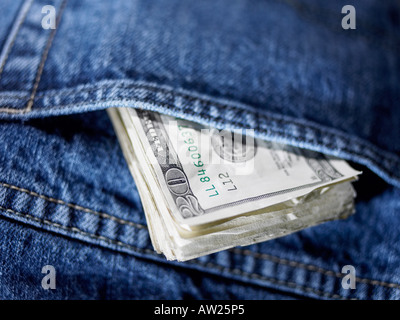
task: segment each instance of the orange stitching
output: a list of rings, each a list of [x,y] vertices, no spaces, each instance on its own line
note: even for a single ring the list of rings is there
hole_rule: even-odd
[[[336,272],[324,269],[320,267],[295,261],[284,259],[278,257],[263,253],[254,252],[250,250],[246,249],[240,249],[236,248],[229,250],[234,253],[249,256],[260,259],[269,260],[276,263],[281,264],[288,265],[292,267],[297,267],[305,269],[310,271],[314,271],[328,276],[334,276],[332,277],[342,278],[343,274]],[[392,283],[364,278],[356,277],[356,281],[359,282],[373,285],[377,285],[385,287],[392,288],[400,289],[400,284]]]
[[[35,192],[6,183],[0,182],[0,185],[7,188],[23,192],[30,195],[43,199],[47,201],[67,206],[71,208],[100,216],[100,217],[109,219],[118,223],[128,225],[142,229],[147,229],[147,226],[118,218],[106,213],[92,210],[79,205],[68,203],[62,200],[42,195]],[[285,259],[263,253],[253,252],[252,250],[235,248],[228,250],[234,253],[242,255],[251,256],[255,258],[269,260],[275,263],[280,264],[289,265],[287,266],[302,268],[310,271],[314,271],[325,275],[339,278],[343,278],[343,274],[325,269],[312,265],[290,260]],[[390,283],[377,280],[356,277],[357,282],[378,286],[400,289],[400,285],[395,283]]]
[[[317,289],[312,288],[299,285],[293,282],[267,277],[254,273],[248,273],[236,268],[232,269],[227,267],[223,267],[210,262],[206,263],[190,262],[196,264],[200,264],[206,267],[216,268],[223,272],[226,271],[234,275],[238,275],[243,276],[249,278],[259,279],[261,280],[268,281],[274,284],[283,285],[292,288],[299,289],[306,292],[310,292],[316,294],[320,296],[329,297],[333,299],[348,300],[348,299],[337,294],[333,294],[326,292],[321,291]],[[355,298],[351,300],[359,300]]]
[[[31,0],[29,4],[25,9],[25,7],[27,4],[27,0],[26,0],[23,5],[21,9],[22,12],[22,10],[26,10],[24,13],[20,12],[20,14],[22,13],[23,15],[16,29],[13,37],[8,47],[2,64],[0,67],[0,80],[2,75],[2,74],[12,48],[13,47],[18,34],[22,25],[26,18],[33,1]]]
[[[81,234],[87,236],[97,239],[106,241],[120,246],[127,247],[131,249],[135,249],[137,251],[148,253],[154,253],[154,251],[147,249],[143,249],[129,245],[120,241],[115,240],[94,234],[86,232],[75,227],[67,227],[58,223],[56,223],[46,219],[41,219],[36,217],[29,214],[19,212],[12,209],[7,208],[0,206],[0,210],[4,210],[4,211],[12,213],[18,216],[21,216],[37,222],[42,223],[49,225],[68,231],[76,232]]]
[[[227,267],[223,267],[210,262],[204,263],[197,261],[190,261],[187,263],[203,266],[203,267],[217,269],[223,272],[227,272],[233,275],[240,275],[252,279],[257,279],[271,282],[271,283],[285,286],[316,294],[320,296],[329,297],[333,299],[347,299],[339,295],[321,291],[313,288],[298,285],[295,283],[268,277],[253,273],[248,273],[238,269],[232,269]],[[7,208],[0,206],[0,209],[13,214],[24,217],[37,222],[42,223],[58,228],[68,231],[70,231],[94,238],[95,239],[101,240],[120,246],[126,247],[134,251],[141,253],[145,253],[157,256],[157,255],[153,250],[140,248],[118,241],[83,231],[75,227],[69,227],[44,219],[40,219],[36,217]]]
[[[41,61],[37,70],[36,76],[31,95],[26,107],[25,112],[29,112],[31,109],[33,105],[34,100],[41,78],[45,63],[47,59],[50,48],[53,42],[54,37],[57,29],[53,29],[51,32],[49,37],[45,48],[43,52]],[[57,18],[56,23],[56,27],[58,27],[60,21],[65,7],[67,2],[67,0],[63,0],[59,10],[59,15]]]
[[[112,215],[103,212],[95,211],[91,209],[86,208],[82,206],[71,203],[68,203],[62,200],[49,197],[45,196],[29,190],[12,185],[6,183],[0,182],[0,185],[7,188],[23,192],[32,196],[34,196],[45,200],[51,202],[58,204],[64,205],[71,208],[81,211],[94,214],[103,218],[109,219],[114,221],[120,224],[129,225],[141,229],[146,229],[148,228],[144,225],[136,223],[112,216]]]

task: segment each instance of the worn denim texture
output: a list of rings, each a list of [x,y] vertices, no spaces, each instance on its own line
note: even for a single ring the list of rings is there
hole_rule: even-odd
[[[0,4],[0,228],[0,299],[151,298],[259,299],[280,298],[359,299],[400,299],[400,247],[398,243],[400,219],[400,3],[396,1],[361,0],[357,1],[278,0],[162,1],[29,1],[3,0]],[[355,215],[346,220],[331,222],[278,239],[243,248],[237,248],[183,263],[169,262],[152,250],[138,193],[104,109],[121,106],[150,109],[222,128],[253,128],[256,136],[343,157],[365,172],[355,185],[358,195]],[[342,30],[341,7],[352,3],[357,11],[357,30]],[[48,263],[57,269],[57,290],[43,290],[41,268]],[[49,4],[57,8],[57,29],[43,30],[41,7]],[[357,273],[357,289],[343,290],[341,268],[353,264]]]

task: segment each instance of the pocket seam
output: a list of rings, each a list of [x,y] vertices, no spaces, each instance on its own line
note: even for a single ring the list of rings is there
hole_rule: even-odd
[[[203,266],[201,267],[216,269],[222,272],[226,272],[232,275],[239,275],[251,279],[257,279],[267,281],[273,284],[282,285],[291,288],[298,289],[304,292],[310,293],[310,292],[322,297],[328,297],[334,299],[348,300],[348,299],[339,295],[326,292],[316,289],[296,284],[296,283],[265,276],[255,273],[248,273],[236,268],[231,268],[225,267],[209,262],[203,263],[199,261],[188,261],[189,264]],[[0,209],[13,214],[19,216],[58,228],[71,232],[78,233],[82,235],[105,241],[116,245],[125,247],[136,252],[150,254],[157,257],[154,251],[149,249],[136,247],[116,240],[86,232],[76,227],[67,227],[58,223],[55,223],[46,219],[41,219],[28,214],[19,212],[12,209],[0,206]]]
[[[250,250],[246,249],[239,249],[235,248],[230,250],[234,253],[240,254],[246,256],[250,256],[259,259],[271,261],[280,264],[287,265],[293,267],[305,269],[309,271],[317,272],[327,276],[335,277],[341,279],[344,275],[341,273],[329,270],[313,265],[301,262],[286,259],[264,253],[254,252]],[[359,282],[376,286],[380,286],[389,288],[400,289],[400,284],[376,280],[365,278],[355,277],[356,282]]]
[[[400,158],[392,151],[387,151],[357,136],[348,137],[345,132],[305,120],[293,118],[271,113],[265,110],[255,110],[249,105],[244,105],[240,103],[222,101],[216,98],[207,98],[193,93],[148,83],[125,81],[101,81],[90,87],[84,87],[80,86],[73,88],[62,89],[55,92],[51,91],[46,94],[40,93],[35,96],[36,103],[40,102],[36,98],[40,98],[42,107],[33,108],[27,112],[16,108],[10,117],[30,117],[45,114],[49,109],[56,114],[65,114],[67,107],[74,107],[74,113],[78,107],[87,110],[104,109],[110,107],[133,107],[134,103],[144,104],[142,108],[160,112],[170,111],[179,114],[195,118],[199,121],[208,122],[212,121],[216,125],[228,123],[232,126],[238,126],[243,127],[243,123],[233,119],[225,119],[223,115],[226,111],[239,112],[244,112],[251,117],[246,120],[248,124],[254,123],[255,132],[262,138],[268,135],[278,135],[280,139],[295,140],[302,143],[303,147],[312,146],[315,151],[337,154],[348,159],[354,160],[368,166],[379,175],[394,185],[400,187],[400,176],[397,169],[400,165]],[[280,129],[286,125],[293,126],[299,132],[287,134]],[[64,104],[61,100],[65,97],[71,98],[71,89],[73,94],[72,98],[76,102]],[[212,108],[223,109],[215,115],[211,114],[205,109]],[[186,105],[191,104],[198,104],[199,110],[195,111]],[[112,96],[108,97],[106,89],[112,89]],[[89,99],[91,94],[96,96],[103,95],[103,97]],[[320,141],[317,139],[322,131],[324,139]],[[130,89],[144,90],[136,93]],[[5,97],[0,92],[0,101]],[[275,126],[266,127],[268,123]],[[306,134],[311,130],[311,136]],[[151,98],[147,95],[156,95]],[[56,98],[53,102],[51,96]],[[85,96],[79,96],[83,92]]]
[[[62,200],[42,195],[24,188],[21,188],[4,182],[0,182],[0,185],[7,188],[25,193],[32,196],[37,197],[50,202],[66,206],[79,211],[83,211],[89,213],[99,216],[99,217],[109,219],[118,223],[122,225],[127,225],[135,227],[139,229],[147,229],[147,226],[137,223],[119,218],[111,215],[104,212],[97,211],[78,205],[71,203],[66,202]]]
[[[46,45],[42,53],[40,62],[37,69],[36,69],[34,82],[33,84],[31,93],[28,100],[25,108],[23,109],[8,108],[6,107],[0,108],[0,112],[9,113],[21,113],[19,114],[29,113],[31,110],[33,105],[37,90],[39,86],[41,78],[48,55],[49,52],[56,34],[57,27],[58,27],[66,5],[67,0],[63,0],[58,11],[59,13],[56,20],[56,28],[52,29],[48,38],[47,37]],[[18,28],[18,32],[19,32],[21,26],[26,17],[29,10],[29,8],[25,15]],[[18,33],[15,33],[15,37],[11,43],[14,44],[16,38]],[[4,68],[5,64],[1,67],[4,67],[0,71],[0,78]],[[8,53],[6,57],[8,58]]]
[[[28,14],[30,8],[34,0],[25,0],[22,6],[18,15],[24,14],[23,15],[19,21],[17,19],[16,23],[18,23],[17,29],[16,30],[10,42],[5,54],[4,59],[0,67],[0,80],[2,75],[2,74],[7,62],[10,53],[15,43],[15,41],[18,35],[22,25],[24,22]],[[26,4],[27,6],[28,1],[30,1],[30,2],[24,13],[21,12],[25,9]],[[14,29],[15,25],[14,23],[13,27]]]
[[[46,43],[46,45],[42,54],[41,60],[39,65],[36,71],[35,81],[33,85],[31,94],[26,107],[26,111],[24,110],[23,112],[29,112],[32,108],[34,101],[35,96],[40,83],[41,78],[48,55],[49,52],[56,34],[57,27],[58,27],[66,5],[67,1],[68,0],[63,0],[63,1],[60,6],[59,10],[59,14],[56,20],[56,26],[51,32]]]
[[[154,93],[161,93],[165,95],[170,95],[175,98],[178,97],[186,99],[190,102],[198,101],[205,106],[216,106],[222,109],[237,110],[249,112],[255,116],[271,117],[271,116],[259,110],[252,110],[251,106],[247,106],[251,109],[249,110],[239,105],[231,104],[225,104],[220,102],[198,97],[185,93],[175,91],[172,89],[168,89],[147,84],[123,84],[108,84],[93,88],[80,88],[77,94],[84,92],[90,94],[100,90],[111,88],[118,89],[144,89]],[[72,106],[80,106],[85,104],[98,103],[108,103],[123,102],[129,100],[160,105],[169,109],[180,110],[175,105],[164,103],[155,99],[144,98],[138,99],[128,99],[109,98],[100,100],[86,100],[82,102],[77,102],[34,109],[39,111],[46,110],[63,109]],[[295,119],[284,119],[284,116],[274,115],[273,120],[282,124],[294,124],[303,129],[310,128],[314,130],[320,130],[320,128],[312,123],[305,124]],[[378,150],[374,145],[367,145],[368,149],[373,149],[374,156],[391,164],[398,163],[397,157],[389,152],[382,150]],[[210,114],[205,114],[201,112],[195,112],[192,110],[186,110],[183,112],[193,115],[198,115],[204,118],[212,119],[216,121],[223,120],[220,116],[214,116]],[[59,97],[64,94],[58,92],[53,93],[43,94],[39,94],[34,98],[46,98]],[[7,98],[25,100],[26,96],[18,96],[6,95],[2,96],[0,93],[0,98]],[[349,144],[351,141],[340,132],[340,137],[345,142]],[[237,125],[241,124],[239,121],[229,120],[232,124]],[[355,142],[360,145],[367,144],[364,140]],[[381,151],[385,151],[385,156],[381,156]],[[331,144],[328,144],[327,147],[335,147]],[[355,137],[358,141],[361,138]],[[362,155],[366,157],[371,156]],[[19,110],[21,113],[23,110]],[[331,135],[334,133],[328,133]],[[351,151],[346,149],[345,151]]]
[[[295,268],[301,268],[312,272],[316,272],[328,276],[335,277],[340,279],[344,276],[342,274],[313,265],[286,259],[264,253],[256,252],[246,249],[233,248],[229,250],[231,253],[252,257],[259,260],[267,260],[275,263],[289,266]],[[42,195],[24,188],[21,188],[4,182],[0,182],[0,185],[6,188],[22,192],[32,196],[40,198],[44,200],[58,204],[67,206],[73,209],[93,214],[103,218],[109,219],[123,225],[128,225],[140,229],[147,229],[147,226],[141,224],[118,218],[106,213],[97,211],[78,205],[72,203],[68,203],[62,200]],[[0,206],[0,210],[4,210],[14,214],[26,217],[37,222],[46,224],[63,229],[67,231],[77,232],[90,237],[106,241],[110,243],[131,249],[135,248],[140,252],[149,253],[155,255],[153,250],[144,248],[143,249],[124,243],[120,241],[101,236],[81,230],[75,227],[68,227],[58,223],[45,219],[41,219],[34,216],[11,209]],[[400,284],[365,278],[356,277],[356,281],[362,283],[374,286],[380,286],[392,289],[400,289]],[[218,267],[225,268],[224,266],[217,265]],[[188,261],[189,263],[193,263],[192,261]]]

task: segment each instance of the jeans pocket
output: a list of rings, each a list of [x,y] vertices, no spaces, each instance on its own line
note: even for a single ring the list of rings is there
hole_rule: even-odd
[[[333,25],[320,25],[326,21],[340,21],[340,1],[317,10],[328,19],[309,19],[314,13],[305,1],[294,7],[286,1],[223,2],[183,3],[173,1],[154,6],[148,1],[127,2],[123,1],[82,3],[76,0],[58,0],[52,2],[56,10],[56,29],[42,29],[41,10],[48,2],[27,0],[10,6],[10,17],[2,21],[9,33],[0,33],[3,46],[0,58],[0,134],[0,213],[6,219],[32,226],[56,242],[53,233],[71,240],[71,252],[78,253],[75,240],[88,245],[87,256],[100,248],[114,257],[122,255],[145,261],[150,268],[160,264],[190,273],[186,281],[195,283],[196,271],[245,284],[242,288],[256,286],[304,297],[341,299],[399,298],[398,255],[396,232],[400,180],[399,109],[395,107],[399,92],[398,27],[392,18],[399,10],[394,2],[367,1],[360,8],[360,33],[347,33]],[[112,107],[142,108],[183,118],[221,129],[253,129],[256,137],[309,149],[351,160],[367,167],[384,179],[384,184],[373,175],[366,179],[366,188],[373,191],[361,193],[356,216],[345,222],[336,222],[305,230],[290,236],[245,248],[238,248],[184,263],[166,262],[152,250],[138,193],[124,161],[106,113],[98,110]],[[343,289],[341,267],[346,264],[356,264],[358,272],[356,291]],[[379,27],[381,21],[387,21],[389,28]],[[110,267],[103,264],[101,271],[108,272]],[[390,267],[381,261],[392,260]],[[147,283],[156,285],[156,278]],[[382,252],[382,260],[375,253]],[[19,245],[17,236],[13,243]],[[86,12],[93,12],[89,19]]]

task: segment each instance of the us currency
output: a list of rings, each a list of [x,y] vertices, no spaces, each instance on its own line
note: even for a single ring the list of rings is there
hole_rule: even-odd
[[[254,138],[252,132],[236,132],[221,130],[150,111],[130,108],[113,108],[108,111],[129,167],[139,191],[154,249],[159,253],[163,253],[167,259],[183,261],[237,246],[243,246],[279,237],[326,221],[345,218],[354,213],[354,192],[351,183],[361,173],[351,168],[344,160],[331,157],[312,151]]]

